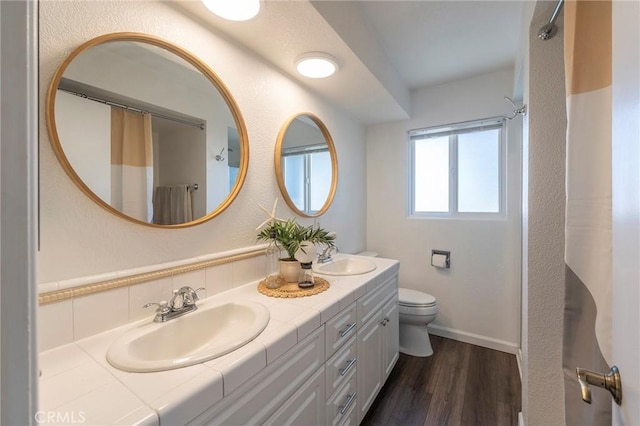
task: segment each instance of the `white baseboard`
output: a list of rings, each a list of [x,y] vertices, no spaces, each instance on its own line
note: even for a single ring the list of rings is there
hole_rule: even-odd
[[[434,335],[476,345],[512,354],[517,355],[519,348],[517,344],[501,340],[475,334],[431,324],[428,327],[429,332]]]
[[[518,426],[525,426],[523,414],[524,413],[520,412],[518,414]]]

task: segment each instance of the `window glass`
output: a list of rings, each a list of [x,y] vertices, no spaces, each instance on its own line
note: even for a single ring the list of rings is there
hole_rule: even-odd
[[[304,182],[305,178],[304,167],[304,154],[300,155],[292,155],[283,157],[284,162],[283,166],[284,170],[283,169],[285,183],[288,192],[291,199],[297,208],[304,211],[305,204],[304,201]]]
[[[504,164],[502,131],[504,123],[503,119],[488,119],[479,121],[454,124],[424,129],[413,130],[409,132],[410,142],[411,189],[410,214],[421,216],[435,215],[442,216],[469,216],[469,214],[502,214],[505,185],[502,175]]]
[[[324,151],[322,152],[317,152],[310,155],[310,209],[312,213],[319,211],[326,201],[331,188],[332,178],[332,166],[331,157],[329,151]]]
[[[237,167],[229,166],[229,190],[230,192],[233,188],[235,184],[239,171],[239,167]]]
[[[498,128],[492,130],[460,134],[457,141],[458,149],[458,212],[475,212],[496,213],[500,211],[500,132]]]
[[[414,210],[417,212],[447,212],[449,209],[449,137],[439,137],[426,139],[416,140],[414,147],[414,162],[413,166],[414,174]]]

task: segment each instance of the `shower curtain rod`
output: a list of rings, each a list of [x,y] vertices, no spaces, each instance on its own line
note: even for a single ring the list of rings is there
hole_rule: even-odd
[[[92,96],[62,87],[59,87],[58,90],[86,99],[122,109],[139,113],[147,113],[153,116],[164,119],[199,128],[199,129],[204,130],[205,128],[205,124],[201,122],[187,120],[152,111],[142,109],[126,105]]]
[[[557,31],[557,26],[556,28],[555,23],[562,8],[565,0],[558,0],[548,24],[541,27],[538,33],[538,38],[545,41],[553,37]]]

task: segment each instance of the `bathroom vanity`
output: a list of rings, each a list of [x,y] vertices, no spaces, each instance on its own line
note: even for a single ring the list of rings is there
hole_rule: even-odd
[[[239,300],[258,301],[270,310],[270,323],[258,337],[244,346],[224,356],[199,364],[177,369],[148,373],[133,373],[116,369],[107,362],[105,355],[112,342],[124,332],[148,322],[152,318],[41,353],[40,411],[60,416],[81,415],[87,424],[243,424],[358,425],[364,417],[398,359],[398,261],[375,258],[376,270],[361,275],[325,276],[332,286],[326,291],[314,296],[290,299],[270,298],[258,293],[254,282],[203,300],[202,304]]]

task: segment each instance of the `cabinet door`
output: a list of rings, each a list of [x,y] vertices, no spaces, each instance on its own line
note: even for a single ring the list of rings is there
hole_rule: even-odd
[[[399,310],[397,297],[394,297],[386,303],[383,309],[383,318],[382,323],[385,325],[382,327],[383,333],[383,380],[385,382],[397,361],[399,356]]]
[[[358,422],[360,422],[373,402],[382,385],[382,358],[383,354],[382,339],[382,326],[380,322],[380,314],[370,320],[358,333],[357,352],[358,357],[357,376],[358,402]]]
[[[290,425],[299,425],[303,426],[312,425],[324,425],[326,417],[324,383],[325,368],[323,367],[310,378],[308,382],[304,385],[289,399],[280,408],[276,413],[265,422],[265,425],[273,426]]]

